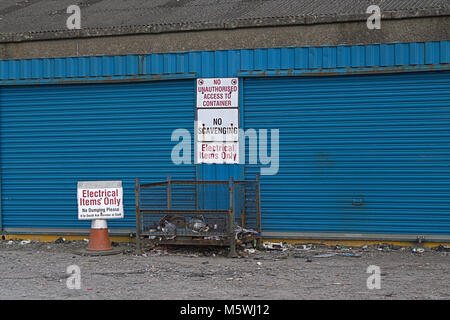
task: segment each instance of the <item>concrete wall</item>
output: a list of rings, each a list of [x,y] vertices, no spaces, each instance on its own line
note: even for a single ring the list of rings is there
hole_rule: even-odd
[[[348,44],[360,44],[406,42],[416,42],[450,40],[450,16],[414,18],[387,20],[382,20],[381,30],[369,30],[366,25],[366,21],[271,27],[259,27],[224,30],[192,31],[97,37],[51,40],[39,40],[16,42],[0,43],[0,59],[23,59],[51,57],[107,55],[142,54],[149,53],[228,49],[312,46]]]

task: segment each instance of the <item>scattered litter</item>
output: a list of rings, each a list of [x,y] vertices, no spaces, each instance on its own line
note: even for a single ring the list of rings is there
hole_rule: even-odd
[[[262,263],[261,262],[257,262],[257,264],[260,268],[262,265]]]
[[[19,243],[22,245],[31,243],[31,241],[27,239],[28,240],[23,240]]]
[[[326,258],[336,256],[336,253],[324,253],[326,254],[321,254],[313,256],[315,258]]]
[[[88,243],[89,241],[89,239],[85,239],[87,238],[84,239],[82,240]]]
[[[55,243],[63,243],[67,240],[65,238],[61,237],[60,237],[53,242]]]
[[[227,281],[233,280],[235,278],[226,278]]]
[[[9,240],[7,244],[10,245],[14,243],[11,239],[10,242]]]
[[[274,243],[266,241],[266,242],[263,243],[263,247],[266,249],[271,250],[283,250],[283,244],[282,242],[276,243]]]
[[[244,249],[244,252],[251,254],[255,253],[257,251],[254,249]]]
[[[251,229],[247,229],[243,228],[237,224],[235,224],[235,238],[237,239],[242,238],[247,235],[253,234],[254,235],[261,236],[261,233],[260,233],[255,230]]]
[[[312,262],[312,259],[311,258],[307,258],[306,262]]]
[[[297,246],[296,246],[295,250],[300,251],[304,251],[311,250],[312,248],[312,246],[303,245],[299,245]]]
[[[443,246],[441,243],[436,249],[437,251],[450,252],[450,247],[447,245]]]
[[[412,251],[414,253],[423,253],[425,250],[422,248],[413,248]]]
[[[353,252],[348,252],[341,254],[346,257],[359,257],[363,256],[361,254],[357,254]]]

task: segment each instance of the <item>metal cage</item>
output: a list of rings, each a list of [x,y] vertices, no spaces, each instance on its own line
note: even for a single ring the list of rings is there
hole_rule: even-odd
[[[231,179],[227,181],[197,181],[171,180],[169,175],[165,181],[141,184],[140,179],[136,177],[135,184],[136,214],[136,238],[138,254],[142,252],[142,240],[147,239],[157,239],[160,244],[230,246],[230,256],[236,256],[236,245],[254,242],[259,246],[261,239],[260,181],[258,174],[254,181],[235,181]]]

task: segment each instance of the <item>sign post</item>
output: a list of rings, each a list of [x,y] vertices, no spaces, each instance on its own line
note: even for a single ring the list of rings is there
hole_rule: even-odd
[[[124,217],[123,202],[123,190],[121,181],[89,181],[85,182],[78,182],[77,189],[78,215],[78,220],[92,220],[89,244],[87,250],[94,251],[111,251],[112,249],[108,234],[107,219],[118,219]]]

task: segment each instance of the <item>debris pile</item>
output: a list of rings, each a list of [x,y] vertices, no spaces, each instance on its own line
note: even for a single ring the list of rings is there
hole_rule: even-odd
[[[226,219],[219,217],[208,217],[207,219],[202,215],[198,215],[188,218],[178,215],[166,215],[157,223],[149,224],[144,226],[143,231],[147,233],[150,240],[155,240],[159,241],[166,240],[171,240],[177,237],[192,237],[201,238],[205,240],[223,240],[228,237],[228,231],[226,225]],[[260,233],[252,229],[243,228],[236,223],[234,231],[235,237],[238,245],[245,243],[247,238],[250,236],[260,236]]]

